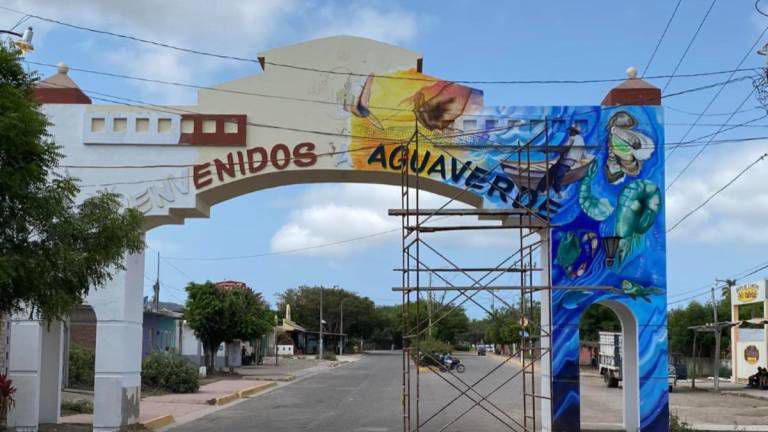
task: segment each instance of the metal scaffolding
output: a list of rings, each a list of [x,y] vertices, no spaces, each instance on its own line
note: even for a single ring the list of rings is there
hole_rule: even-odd
[[[477,408],[498,421],[504,430],[533,431],[541,427],[541,420],[537,413],[543,397],[536,375],[536,362],[549,352],[550,343],[541,344],[542,339],[550,340],[549,326],[541,327],[541,312],[549,313],[549,306],[542,308],[542,301],[549,301],[552,288],[549,267],[534,257],[534,253],[549,254],[540,234],[545,232],[548,240],[552,208],[559,205],[549,199],[549,180],[550,153],[558,153],[556,148],[549,149],[549,120],[529,120],[530,126],[537,128],[528,141],[514,146],[504,146],[496,165],[489,172],[501,169],[515,183],[514,196],[507,195],[510,208],[448,208],[450,203],[470,193],[471,184],[459,190],[439,208],[422,208],[420,194],[424,180],[415,170],[425,142],[449,156],[454,148],[499,149],[476,135],[457,143],[443,144],[421,132],[417,121],[413,133],[400,149],[401,175],[401,207],[388,213],[401,218],[402,249],[401,278],[401,286],[392,289],[402,293],[402,431],[446,430]],[[500,320],[516,330],[518,343],[496,359],[498,364],[470,383],[453,371],[442,367],[435,353],[421,348],[423,342],[431,337],[433,326],[466,304],[479,308],[495,320]],[[447,232],[470,232],[479,230],[512,230],[517,242],[513,251],[494,265],[464,265],[448,257],[448,252],[432,238]],[[422,372],[429,373],[431,382],[437,381],[457,395],[424,408],[424,403],[435,391],[422,387]],[[502,389],[511,387],[515,386],[513,390],[522,394],[521,407],[492,400]],[[494,375],[501,378],[490,390],[481,391],[481,384]],[[470,407],[460,407],[455,414],[447,409],[460,400],[469,400]],[[544,160],[532,162],[531,153],[543,156]],[[461,218],[463,223],[453,223],[447,219]],[[466,283],[455,283],[457,276],[465,279]],[[501,277],[507,277],[511,283],[501,283]]]

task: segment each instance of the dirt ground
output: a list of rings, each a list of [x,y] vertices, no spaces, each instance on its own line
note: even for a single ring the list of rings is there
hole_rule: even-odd
[[[719,394],[701,389],[692,389],[689,382],[678,382],[678,386],[670,395],[670,412],[674,414],[687,423],[699,425],[708,424],[731,425],[768,425],[768,399],[759,399],[731,394]],[[582,400],[582,422],[593,424],[618,424],[622,423],[623,388],[607,388],[598,374],[589,372],[580,375]]]

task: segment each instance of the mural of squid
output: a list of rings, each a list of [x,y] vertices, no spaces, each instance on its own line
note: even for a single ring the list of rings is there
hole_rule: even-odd
[[[340,98],[350,119],[350,169],[399,172],[405,163],[412,174],[468,190],[482,197],[485,207],[523,207],[541,215],[549,215],[553,224],[551,239],[552,286],[610,286],[611,290],[579,290],[557,289],[552,290],[552,427],[557,431],[580,430],[578,349],[579,343],[578,323],[589,305],[604,301],[619,302],[633,313],[638,326],[640,427],[643,432],[668,430],[666,283],[664,208],[664,177],[662,112],[660,106],[607,106],[485,107],[479,90],[432,78],[410,69],[361,79],[356,85],[346,85]],[[619,236],[618,249],[609,261],[602,239]],[[419,138],[418,152],[402,143]],[[509,151],[523,146],[530,147],[530,152]]]

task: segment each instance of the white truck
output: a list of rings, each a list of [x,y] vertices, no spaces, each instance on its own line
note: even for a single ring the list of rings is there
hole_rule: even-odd
[[[618,387],[619,383],[622,379],[622,334],[617,332],[601,332],[599,334],[599,362],[598,366],[599,370],[607,387],[612,388]]]

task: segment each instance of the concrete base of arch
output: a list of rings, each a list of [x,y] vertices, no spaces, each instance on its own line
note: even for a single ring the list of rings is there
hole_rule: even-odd
[[[117,271],[105,286],[91,291],[86,301],[94,310],[97,317],[94,389],[93,431],[116,431],[127,425],[138,422],[141,385],[141,377],[144,253],[128,255],[125,260],[125,270]],[[49,324],[22,314],[14,317],[11,326],[9,374],[17,389],[15,406],[9,413],[8,425],[19,431],[36,431],[40,423],[58,423],[60,419],[62,376],[66,341],[63,323],[58,320]]]
[[[12,318],[10,334],[10,353],[8,373],[16,388],[15,403],[9,413],[8,426],[15,427],[17,431],[37,431],[39,423],[58,423],[60,415],[61,389],[63,364],[64,327],[62,321],[47,323],[29,316],[29,313],[21,312]]]

